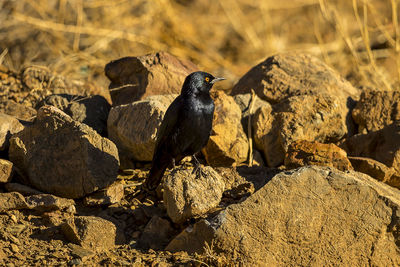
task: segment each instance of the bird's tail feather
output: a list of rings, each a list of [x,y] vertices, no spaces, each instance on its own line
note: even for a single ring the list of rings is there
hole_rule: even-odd
[[[158,164],[157,163],[153,163],[148,177],[145,182],[145,188],[150,191],[152,191],[156,189],[160,183],[162,179],[163,175],[169,164],[168,162],[162,162]]]

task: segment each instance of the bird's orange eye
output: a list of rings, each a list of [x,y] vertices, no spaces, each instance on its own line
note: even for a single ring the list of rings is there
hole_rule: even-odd
[[[210,78],[209,77],[205,77],[205,81],[208,82],[210,81]]]

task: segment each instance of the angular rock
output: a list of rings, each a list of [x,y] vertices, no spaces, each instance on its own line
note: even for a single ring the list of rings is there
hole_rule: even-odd
[[[4,186],[7,191],[10,192],[16,192],[20,193],[25,196],[29,195],[42,194],[44,193],[40,191],[25,185],[17,183],[6,183]]]
[[[3,100],[0,104],[0,111],[5,114],[12,116],[19,120],[27,121],[31,121],[35,118],[37,113],[35,109],[31,107],[18,103],[11,99]]]
[[[16,192],[11,192],[9,193],[0,193],[0,212],[5,212],[3,211],[18,209],[24,209],[28,208],[28,206],[25,200],[25,199],[20,193]]]
[[[214,170],[210,167],[201,167],[205,175],[196,178],[196,174],[192,174],[192,169],[175,169],[165,179],[163,186],[164,190],[163,195],[164,204],[166,207],[168,216],[176,223],[181,223],[190,218],[204,214],[219,204],[225,187],[225,184],[221,176]]]
[[[384,164],[378,161],[374,160],[370,158],[362,157],[349,157],[350,162],[356,171],[361,172],[367,174],[376,179],[383,182],[395,187],[400,188],[400,174],[393,168],[388,167]]]
[[[187,60],[181,60],[166,52],[158,52],[158,53],[135,57],[126,57],[112,61],[105,66],[105,73],[111,82],[109,87],[111,91],[111,95],[114,106],[130,103],[144,98],[151,95],[179,94],[184,80],[186,76],[199,69],[193,63]]]
[[[80,122],[84,123],[91,127],[101,135],[106,137],[107,133],[107,120],[110,109],[110,105],[104,97],[99,95],[85,96],[62,94],[48,96],[43,100],[37,104],[35,108],[38,109],[45,105],[51,105],[56,107],[61,110],[67,114],[73,119]]]
[[[383,163],[389,167],[393,167],[398,172],[400,172],[400,121],[395,121],[395,122],[387,126],[380,130],[371,132],[367,134],[358,134],[348,138],[341,142],[340,146],[347,152],[349,156],[358,157],[366,157],[371,158]]]
[[[125,105],[116,106],[111,109],[107,122],[109,138],[116,144],[120,153],[121,157],[125,156],[136,161],[151,161],[154,153],[157,131],[162,121],[164,115],[168,107],[177,95],[161,95],[149,97],[145,100],[140,101]]]
[[[392,124],[396,120],[400,120],[400,91],[389,91],[367,90],[362,92],[360,98],[352,112],[352,116],[356,124],[358,124],[358,133],[367,133],[373,131],[381,130],[384,126]]]
[[[265,158],[268,166],[274,167],[280,165],[284,160],[284,156],[289,144],[298,140],[315,141],[323,143],[330,142],[334,142],[339,140],[346,134],[346,126],[341,116],[341,109],[337,99],[326,95],[304,95],[300,96],[294,96],[274,106],[273,111],[269,106],[264,106],[258,109],[254,117],[253,124],[254,133],[253,136],[256,147],[263,152]]]
[[[14,117],[6,114],[0,113],[0,151],[3,151],[8,150],[9,144],[9,140],[13,134],[14,134],[20,131],[24,128],[22,124]]]
[[[170,223],[168,220],[160,218],[159,216],[155,215],[151,219],[146,226],[138,242],[139,246],[147,249],[149,248],[159,250],[163,249],[169,242],[172,238],[174,233],[174,229],[172,228]]]
[[[272,103],[278,103],[289,97],[299,95],[319,94],[323,93],[334,96],[338,96],[340,99],[345,100],[349,97],[356,97],[360,94],[357,89],[344,79],[334,70],[317,58],[311,55],[295,53],[286,53],[272,56],[254,67],[243,76],[233,88],[231,94],[233,95],[250,93],[252,88],[260,98]]]
[[[13,176],[13,163],[9,161],[4,159],[0,159],[0,183],[6,183],[10,182]]]
[[[84,201],[85,205],[91,206],[104,205],[108,205],[116,203],[119,203],[124,196],[124,185],[120,183],[115,183],[105,188],[91,194],[85,197]]]
[[[38,194],[36,195],[26,196],[26,201],[30,208],[36,210],[43,212],[55,210],[64,210],[71,211],[73,214],[75,211],[75,204],[74,200],[70,199],[63,198],[57,197],[53,195],[47,194]]]
[[[67,115],[53,106],[45,106],[39,109],[37,118],[34,124],[15,135],[10,141],[9,158],[22,173],[26,183],[44,192],[67,198],[78,198],[105,187],[116,180],[119,163],[117,147],[109,140],[100,136],[92,129],[86,125],[73,120]]]
[[[73,220],[68,221],[62,225],[62,230],[64,234],[69,241],[81,246],[87,249],[91,249],[95,251],[103,251],[111,249],[115,246],[116,238],[116,226],[111,222],[107,220],[103,219],[99,217],[89,216],[75,216]]]
[[[215,109],[212,129],[209,141],[204,149],[202,150],[208,163],[213,166],[226,166],[235,165],[247,161],[249,145],[241,123],[241,110],[232,97],[227,95],[222,91],[214,91],[212,95],[215,103]]]
[[[345,151],[334,144],[324,144],[317,142],[311,142],[303,140],[299,140],[301,141],[296,141],[290,144],[286,153],[284,163],[286,167],[290,169],[308,165],[313,165],[333,167],[342,171],[352,170],[353,168],[349,160]]]
[[[228,207],[213,217],[201,220],[184,231],[171,241],[166,249],[172,251],[186,251],[190,253],[202,253],[207,246],[238,265],[247,266],[261,266],[267,263],[272,266],[328,266],[343,265],[348,266],[371,265],[377,266],[384,265],[396,266],[400,264],[400,252],[397,245],[400,239],[397,229],[400,225],[400,217],[397,211],[400,207],[399,191],[360,173],[353,172],[349,173],[340,172],[332,168],[311,166],[280,173],[259,190],[242,202]]]

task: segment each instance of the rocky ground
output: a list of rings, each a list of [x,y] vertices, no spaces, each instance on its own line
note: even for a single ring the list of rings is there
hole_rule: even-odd
[[[356,88],[320,60],[307,54],[278,54],[268,58],[248,71],[229,91],[213,90],[216,107],[211,137],[201,156],[204,174],[201,178],[194,178],[190,157],[176,168],[167,172],[155,195],[148,195],[141,191],[141,185],[147,175],[154,148],[157,131],[167,108],[177,94],[186,75],[198,69],[194,64],[163,52],[154,54],[115,60],[105,66],[105,73],[110,81],[109,89],[65,78],[44,67],[32,66],[16,72],[0,66],[0,219],[3,226],[0,230],[0,264],[8,266],[37,265],[93,265],[97,264],[151,266],[214,266],[299,265],[303,266],[340,265],[399,266],[400,262],[400,111],[398,92]]]

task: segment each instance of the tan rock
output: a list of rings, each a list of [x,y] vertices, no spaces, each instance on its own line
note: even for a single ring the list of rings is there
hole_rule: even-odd
[[[187,60],[181,60],[166,52],[158,52],[158,53],[135,57],[126,57],[112,61],[105,66],[105,73],[111,82],[109,87],[111,90],[111,94],[114,106],[126,104],[139,100],[151,95],[179,94],[184,80],[186,76],[199,69],[193,63]]]
[[[34,124],[15,135],[10,141],[9,158],[21,172],[27,183],[44,192],[67,198],[78,198],[105,187],[116,180],[119,162],[117,147],[111,141],[98,135],[92,128],[73,120],[67,115],[53,106],[45,106],[39,109],[37,118]]]
[[[184,251],[201,253],[208,247],[215,253],[225,257],[236,264],[243,266],[262,266],[266,263],[271,266],[331,266],[340,265],[349,266],[372,265],[396,266],[400,264],[400,253],[397,245],[400,240],[397,230],[400,224],[400,219],[397,210],[400,204],[399,191],[360,173],[344,173],[332,168],[324,167],[310,166],[278,174],[263,187],[242,202],[228,207],[213,217],[201,220],[184,231],[171,241],[166,249],[172,251]]]
[[[254,141],[257,148],[263,153],[268,165],[274,167],[280,165],[284,160],[284,156],[289,144],[298,140],[316,141],[321,143],[338,141],[346,134],[346,125],[342,119],[340,106],[337,99],[324,95],[303,95],[301,96],[294,96],[274,106],[273,110],[269,106],[264,106],[258,109],[254,117],[253,123],[254,133]]]
[[[284,163],[286,167],[290,169],[308,165],[313,165],[333,167],[342,171],[349,170],[353,169],[345,151],[334,144],[325,144],[317,142],[311,142],[303,140],[293,142],[289,145],[288,150],[285,155],[285,159]]]
[[[222,91],[214,91],[212,95],[215,105],[213,124],[210,138],[205,148],[202,150],[208,163],[213,166],[226,166],[235,165],[245,161],[248,156],[248,142],[241,123],[241,110],[232,97],[227,95]]]
[[[0,183],[6,183],[10,182],[13,176],[13,163],[9,161],[4,159],[0,159]]]
[[[67,239],[74,243],[83,247],[87,249],[91,249],[98,252],[107,250],[111,249],[115,246],[116,238],[116,226],[111,222],[107,220],[103,219],[99,217],[89,216],[75,216],[73,220],[70,220],[62,225],[62,230]]]
[[[166,207],[168,216],[176,223],[181,223],[190,218],[204,214],[218,205],[221,199],[225,186],[223,179],[217,172],[210,167],[202,167],[204,174],[200,177],[196,177],[196,174],[192,174],[192,169],[175,169],[165,178],[163,186],[164,189],[163,196],[164,203]]]
[[[24,196],[17,192],[12,192],[8,193],[0,193],[0,212],[3,212],[9,210],[20,209],[24,209],[28,208],[28,206],[25,200]]]
[[[175,99],[176,95],[160,95],[150,97],[145,100],[135,102],[130,104],[113,107],[110,112],[107,123],[109,137],[117,146],[121,156],[125,156],[137,161],[152,161],[157,135],[157,131],[171,102]]]
[[[6,114],[0,113],[0,151],[8,150],[9,144],[9,140],[13,134],[14,134],[20,131],[24,128],[22,124],[14,117]]]
[[[64,210],[75,212],[75,204],[74,200],[65,198],[57,197],[53,195],[47,194],[35,194],[37,195],[26,196],[26,201],[30,208],[36,210],[43,212],[47,211],[58,210]]]
[[[352,116],[354,120],[358,125],[358,133],[365,133],[382,129],[384,126],[392,124],[396,120],[400,120],[400,91],[388,91],[368,90],[362,92],[360,98],[352,112]]]
[[[105,188],[91,194],[85,197],[84,201],[85,205],[91,206],[102,205],[108,205],[112,204],[119,203],[124,196],[124,185],[120,183],[115,183]]]

